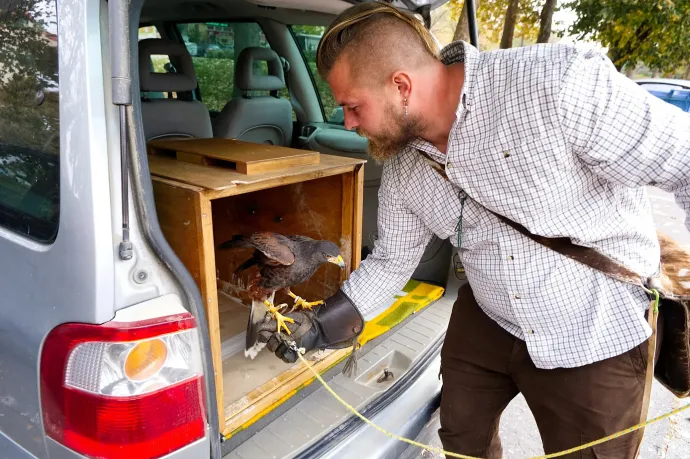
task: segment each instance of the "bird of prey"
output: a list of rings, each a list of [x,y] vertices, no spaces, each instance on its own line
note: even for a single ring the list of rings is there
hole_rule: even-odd
[[[286,323],[295,323],[292,319],[281,314],[297,308],[311,309],[323,301],[309,302],[291,292],[290,287],[305,282],[325,263],[330,262],[344,269],[345,265],[337,245],[330,241],[313,239],[298,235],[287,236],[270,232],[257,232],[248,237],[237,236],[219,245],[218,249],[255,248],[253,255],[234,271],[240,272],[257,265],[259,269],[256,275],[250,282],[248,291],[252,300],[252,306],[247,331],[245,352],[256,345],[256,327],[263,322],[267,311],[277,320],[277,333],[284,329],[289,336],[290,332]],[[278,290],[285,290],[295,301],[291,309],[285,304],[274,306],[273,299]]]

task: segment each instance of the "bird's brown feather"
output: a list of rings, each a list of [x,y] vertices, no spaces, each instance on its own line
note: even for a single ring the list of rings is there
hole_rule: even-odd
[[[249,242],[257,249],[263,253],[269,260],[266,260],[267,263],[272,264],[289,266],[295,262],[295,255],[285,243],[279,240],[282,236],[267,232],[257,232],[252,235]]]

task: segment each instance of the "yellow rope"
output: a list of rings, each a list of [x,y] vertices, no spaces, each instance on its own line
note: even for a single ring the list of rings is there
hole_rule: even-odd
[[[443,450],[443,449],[420,443],[415,441],[389,432],[376,424],[364,416],[339,396],[323,379],[320,375],[309,363],[302,355],[303,350],[297,348],[293,342],[291,347],[296,353],[302,363],[306,365],[323,386],[332,396],[352,413],[370,426],[384,434],[395,439],[441,455],[464,459],[483,459],[475,457],[464,455]],[[575,452],[603,443],[628,434],[676,414],[690,408],[690,404],[688,404],[657,417],[631,427],[595,441],[563,451],[540,456],[535,456],[527,459],[549,459],[563,456]]]

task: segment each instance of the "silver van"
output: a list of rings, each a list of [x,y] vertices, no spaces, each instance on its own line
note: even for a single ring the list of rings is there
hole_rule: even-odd
[[[357,178],[349,184],[352,194],[338,193],[338,212],[352,209],[349,270],[370,252],[377,237],[376,216],[381,167],[366,161],[366,140],[347,130],[328,87],[315,70],[315,48],[332,17],[360,0],[0,0],[0,458],[175,458],[400,457],[406,446],[366,426],[327,393],[302,365],[285,366],[271,354],[252,360],[241,354],[244,321],[233,315],[241,305],[231,288],[227,262],[212,250],[231,221],[244,228],[280,230],[287,223],[279,216],[257,220],[259,213],[291,207],[266,196],[290,200],[290,191],[311,190],[306,199],[320,199],[317,182],[337,172],[318,172],[298,184],[273,177],[275,188],[234,179],[228,165],[180,163],[179,157],[151,154],[150,143],[176,139],[235,139],[254,144],[316,152],[335,161],[349,161]],[[410,282],[366,328],[368,340],[361,350],[357,377],[343,376],[344,352],[317,356],[311,362],[344,399],[390,432],[414,438],[440,403],[440,349],[462,269],[448,241],[432,240]],[[428,24],[431,11],[447,0],[395,0]],[[223,194],[204,181],[208,170],[237,190]],[[265,75],[283,83],[266,91],[261,82]],[[241,213],[239,202],[257,201],[260,208]],[[326,206],[314,205],[307,210],[316,219]],[[307,173],[293,167],[291,178]],[[311,231],[315,223],[303,223],[302,230]]]

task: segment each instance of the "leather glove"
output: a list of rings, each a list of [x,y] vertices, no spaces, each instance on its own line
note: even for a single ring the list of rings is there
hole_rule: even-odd
[[[294,363],[297,359],[297,354],[284,343],[284,339],[293,339],[298,348],[303,348],[307,351],[315,349],[330,349],[345,348],[353,344],[353,340],[360,335],[364,327],[364,319],[353,303],[344,292],[340,290],[335,294],[324,301],[324,304],[316,306],[311,310],[301,310],[288,313],[284,315],[293,319],[294,323],[286,323],[291,334],[278,333],[276,320],[272,319],[263,323],[258,330],[259,342],[265,342],[269,350],[286,363]]]

